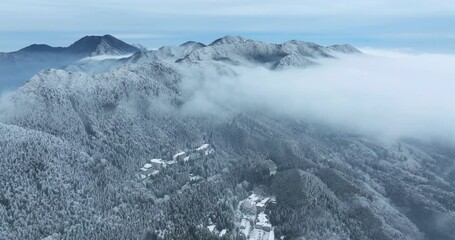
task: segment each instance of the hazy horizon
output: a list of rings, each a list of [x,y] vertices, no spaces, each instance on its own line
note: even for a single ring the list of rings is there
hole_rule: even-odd
[[[48,0],[32,3],[22,0],[16,1],[4,0],[0,12],[0,52],[8,52],[18,50],[33,43],[41,43],[53,46],[67,46],[85,35],[99,35],[110,34],[129,43],[138,43],[150,48],[157,48],[166,45],[174,45],[190,40],[207,43],[225,35],[240,35],[245,37],[272,43],[295,39],[314,42],[323,45],[329,45],[337,43],[348,43],[358,47],[391,48],[404,48],[422,52],[455,52],[455,30],[452,26],[455,21],[455,5],[452,1],[442,0],[429,2],[399,1],[367,1],[350,0],[342,2],[317,2],[309,0],[301,1],[288,0],[279,2],[250,0],[246,1],[224,1],[200,0],[189,2],[174,0],[163,2],[133,0],[126,4],[120,1],[67,1],[63,3],[55,0]]]

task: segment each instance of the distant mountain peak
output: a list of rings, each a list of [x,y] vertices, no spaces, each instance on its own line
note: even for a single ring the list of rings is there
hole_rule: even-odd
[[[57,47],[53,47],[46,44],[33,44],[19,50],[18,52],[34,53],[49,52],[57,52],[62,50],[64,48]]]
[[[68,47],[67,50],[69,52],[81,54],[100,55],[106,54],[117,55],[132,53],[140,51],[141,50],[120,40],[111,35],[107,34],[103,36],[86,36],[77,41]]]
[[[345,53],[361,53],[358,49],[349,44],[337,44],[329,46],[328,45],[327,49],[334,51]]]
[[[80,39],[72,44],[68,47],[53,47],[46,44],[33,44],[21,49],[13,53],[24,54],[22,53],[29,54],[33,53],[48,54],[69,54],[85,56],[108,55],[124,55],[133,53],[141,51],[141,49],[132,45],[126,43],[112,36],[112,35],[107,34],[102,36],[86,36]]]
[[[188,46],[196,46],[205,47],[206,45],[202,43],[194,41],[188,41],[180,45],[181,46],[187,47]]]
[[[240,36],[234,36],[228,35],[226,36],[225,36],[216,40],[210,44],[208,45],[210,46],[224,44],[239,43],[247,41],[248,40]]]

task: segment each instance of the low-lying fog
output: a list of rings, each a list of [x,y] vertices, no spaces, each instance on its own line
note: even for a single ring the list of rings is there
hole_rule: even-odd
[[[183,93],[189,97],[183,109],[193,113],[221,115],[219,104],[240,111],[266,111],[276,114],[281,114],[303,120],[311,120],[356,134],[363,134],[385,140],[395,140],[402,137],[419,138],[423,140],[437,140],[446,142],[451,144],[455,143],[455,55],[431,54],[422,54],[399,51],[363,49],[364,55],[342,56],[337,59],[320,61],[318,66],[302,69],[273,71],[260,67],[236,67],[237,76],[233,77],[222,76],[208,70],[204,74],[205,81],[201,81],[201,75],[189,74],[182,82]],[[0,100],[0,119],[10,110],[17,108],[9,102],[11,93],[4,92]]]
[[[394,140],[401,137],[411,137],[426,140],[447,140],[455,142],[455,55],[431,54],[422,54],[399,51],[368,49],[361,49],[366,54],[359,56],[343,56],[336,60],[323,61],[319,66],[305,69],[277,71],[271,71],[264,68],[238,68],[239,77],[219,77],[214,75],[201,86],[197,86],[197,93],[192,96],[190,102],[185,106],[189,109],[201,109],[204,113],[216,112],[216,103],[221,103],[242,111],[269,111],[287,115],[301,119],[308,119],[332,125],[356,133],[372,135],[385,140]],[[188,81],[184,88],[188,91],[194,91],[194,82]]]

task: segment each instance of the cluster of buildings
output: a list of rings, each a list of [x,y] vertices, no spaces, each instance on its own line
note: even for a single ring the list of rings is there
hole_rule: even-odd
[[[167,161],[160,159],[151,159],[147,164],[146,162],[142,168],[140,168],[139,179],[142,180],[148,178],[146,177],[156,176],[162,169],[167,167],[168,166],[176,163],[176,161]]]
[[[240,232],[246,237],[250,240],[275,240],[274,228],[270,222],[268,217],[269,209],[270,205],[276,204],[276,201],[274,197],[262,197],[255,194],[251,194],[248,198],[242,201],[239,208],[241,213]]]
[[[236,216],[237,221],[236,225],[239,233],[243,235],[249,240],[275,240],[275,228],[269,220],[269,215],[273,209],[277,199],[273,196],[263,196],[253,193],[244,200],[240,201]],[[228,231],[227,229],[219,230],[217,229],[215,224],[209,218],[209,222],[206,226],[211,233],[220,237],[224,236]],[[277,173],[278,167],[273,160],[267,159],[266,162],[271,177]],[[205,151],[205,154],[210,154],[210,149],[208,144],[205,144],[195,150],[197,151]],[[197,181],[198,176],[190,176],[191,181]],[[203,227],[202,223],[200,227]]]
[[[156,176],[162,169],[181,161],[186,162],[199,159],[204,156],[211,155],[214,151],[209,144],[206,143],[195,149],[191,150],[187,152],[183,151],[177,153],[172,156],[172,159],[165,160],[161,159],[151,159],[149,162],[145,163],[143,167],[141,167],[138,176],[139,179],[142,180],[147,179],[145,178]],[[197,176],[191,176],[191,181],[198,181]]]

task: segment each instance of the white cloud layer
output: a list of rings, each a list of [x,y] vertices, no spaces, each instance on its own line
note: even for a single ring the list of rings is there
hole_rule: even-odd
[[[455,55],[427,54],[420,54],[398,51],[389,51],[373,49],[364,49],[365,56],[345,57],[341,59],[322,62],[318,67],[301,70],[271,71],[261,68],[250,69],[244,68],[238,69],[240,76],[235,78],[214,78],[205,82],[204,87],[195,95],[187,106],[192,109],[201,108],[207,112],[214,111],[216,107],[211,103],[220,103],[244,111],[270,111],[302,119],[309,119],[328,124],[355,133],[366,134],[389,140],[404,137],[419,138],[425,140],[445,139],[455,142],[455,79]]]

